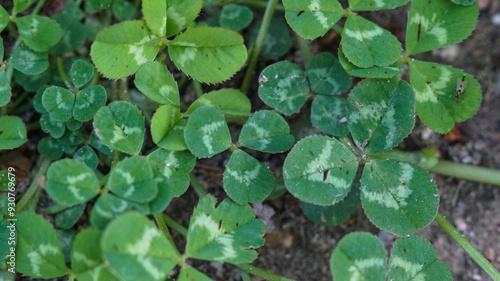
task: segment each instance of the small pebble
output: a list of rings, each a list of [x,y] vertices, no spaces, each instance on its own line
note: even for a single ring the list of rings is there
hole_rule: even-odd
[[[498,25],[496,26],[500,25],[500,13],[496,13],[498,14],[493,15],[491,19],[492,23],[494,24],[492,25]]]

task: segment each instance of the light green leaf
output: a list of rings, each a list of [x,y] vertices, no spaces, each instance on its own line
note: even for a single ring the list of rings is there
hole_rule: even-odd
[[[453,3],[465,6],[468,6],[476,3],[476,0],[451,0]]]
[[[341,44],[342,50],[348,60],[353,64],[359,67],[366,68],[374,66],[387,66],[393,64],[400,56],[402,49],[401,44],[396,37],[386,30],[356,14],[350,14],[347,19],[342,34]]]
[[[189,266],[185,267],[183,267],[179,275],[178,281],[211,281],[213,280],[207,277],[207,276],[193,268]]]
[[[423,123],[435,131],[443,134],[449,132],[454,127],[455,123],[464,121],[476,114],[481,102],[481,90],[479,84],[472,76],[452,67],[438,64],[419,61],[412,61],[410,64],[410,82],[415,91],[416,105],[416,111]],[[461,94],[457,96],[459,85],[466,85]]]
[[[406,39],[406,48],[409,54],[416,54],[435,49],[441,48],[461,41],[469,36],[473,30],[477,21],[479,9],[477,4],[466,7],[454,4],[450,1],[442,0],[428,2],[427,0],[416,0],[412,2],[408,20]]]
[[[73,157],[73,159],[79,160],[80,161],[86,164],[89,168],[94,169],[96,169],[99,163],[99,160],[95,152],[90,146],[86,145],[83,146],[77,150]]]
[[[37,144],[37,148],[40,154],[44,156],[46,159],[51,160],[56,160],[62,157],[62,156],[64,152],[64,146],[57,141],[57,140],[52,137],[49,136],[44,138]]]
[[[0,150],[11,149],[19,147],[27,141],[27,135],[26,126],[20,118],[16,116],[4,116],[0,118]]]
[[[269,26],[267,33],[266,33],[262,47],[260,51],[259,58],[267,60],[276,60],[288,53],[292,45],[292,43],[289,32],[289,29],[286,23],[282,20],[276,17],[273,17]],[[254,44],[258,36],[262,20],[256,26],[253,31],[250,38],[249,43],[250,45]]]
[[[359,207],[360,203],[359,179],[355,179],[347,196],[341,201],[333,205],[327,206],[321,206],[305,202],[301,202],[302,211],[303,211],[307,218],[318,224],[329,226],[337,225],[342,223],[347,220],[350,215]]]
[[[80,205],[75,205],[60,212],[55,216],[54,223],[57,229],[70,229],[73,227],[83,214],[85,210],[86,206],[86,204],[78,204]]]
[[[134,83],[139,90],[147,96],[157,102],[163,104],[171,104],[179,107],[179,92],[177,84],[172,75],[164,64],[155,60],[154,62],[144,65],[137,73],[134,80]]]
[[[222,27],[238,31],[242,30],[250,24],[253,18],[253,13],[248,7],[239,5],[229,4],[224,6],[222,10],[219,18],[219,22]]]
[[[393,246],[389,263],[389,271],[388,280],[395,280],[407,281],[414,280],[426,280],[431,279],[436,280],[449,281],[453,280],[449,269],[443,262],[437,259],[435,251],[431,243],[423,238],[417,236],[413,236],[408,238],[401,238],[396,241]]]
[[[61,28],[61,40],[55,45],[50,48],[49,52],[53,55],[61,55],[66,53],[77,49],[82,46],[85,41],[86,37],[85,31],[85,27],[75,15],[65,12],[53,15],[51,18],[57,22]]]
[[[238,140],[241,145],[259,151],[273,153],[280,153],[288,150],[295,143],[295,138],[291,135],[289,126],[285,119],[278,114],[274,112],[266,110],[262,110],[254,113],[243,126]]]
[[[13,10],[15,14],[20,13],[29,8],[32,4],[36,2],[36,0],[13,0],[14,8]]]
[[[112,171],[111,171],[108,182],[109,189],[115,194],[130,201],[141,203],[145,203],[153,200],[158,192],[158,188],[155,182],[152,169],[145,157],[133,156],[120,161]]]
[[[186,254],[192,258],[213,261],[235,263],[248,263],[252,261],[257,257],[257,252],[252,249],[260,247],[264,244],[264,240],[262,236],[265,232],[265,226],[259,220],[255,219],[255,215],[252,209],[248,204],[244,206],[240,206],[228,199],[225,200],[215,208],[216,199],[208,194],[200,200],[197,207],[194,210],[190,222],[187,237]]]
[[[71,159],[65,159],[52,163],[49,167],[47,173],[46,189],[48,194],[58,203],[63,205],[70,206],[86,202],[98,194],[99,190],[99,182],[93,171],[83,163],[77,160]]]
[[[29,48],[25,46],[21,46],[16,49],[10,59],[12,66],[16,69],[26,74],[33,75],[39,74],[46,70],[49,66],[48,58],[48,54],[46,52],[42,53],[34,51]]]
[[[309,39],[314,39],[321,36],[324,36],[328,30],[330,30],[335,23],[340,20],[343,14],[343,9],[338,1],[320,0],[309,1],[305,0],[284,0],[283,3],[285,7],[285,17],[288,23],[293,30],[303,37]]]
[[[402,6],[409,2],[409,0],[386,0],[382,1],[378,0],[349,0],[349,7],[354,11],[374,11],[388,9],[394,9],[394,8]]]
[[[9,14],[1,4],[0,7],[0,32],[3,31],[10,21],[10,16]]]
[[[243,66],[247,57],[246,49],[243,43],[243,38],[237,33],[233,31],[221,28],[205,27],[197,27],[186,30],[169,43],[169,54],[175,65],[185,73],[195,79],[205,83],[218,83],[228,79]]]
[[[73,112],[73,115],[75,119],[83,122],[91,120],[95,115],[99,108],[105,105],[107,98],[106,90],[100,85],[95,85],[95,86],[85,89],[81,91],[76,95],[75,104]]]
[[[92,209],[90,216],[90,222],[92,226],[97,229],[104,229],[108,224],[113,219],[118,217],[126,212],[136,208],[136,206],[131,202],[114,195],[110,193],[99,196],[95,202]]]
[[[199,107],[206,105],[211,105],[217,107],[225,116],[227,121],[233,120],[237,120],[238,116],[246,116],[250,115],[251,109],[251,103],[248,97],[244,94],[238,90],[229,88],[225,89],[215,90],[205,94],[200,97],[192,103],[186,112],[186,114],[190,114]]]
[[[192,23],[198,16],[201,10],[203,4],[203,0],[169,0],[167,4],[167,37],[178,34]]]
[[[53,138],[58,138],[62,137],[66,129],[65,123],[63,122],[57,121],[52,118],[48,113],[44,113],[40,118],[39,122],[43,131],[50,134]]]
[[[2,107],[9,103],[12,95],[11,90],[10,84],[8,80],[5,72],[1,72],[0,75],[0,107]]]
[[[345,136],[349,134],[349,131],[346,120],[347,114],[347,102],[344,98],[336,96],[316,96],[313,101],[311,108],[311,122],[314,127],[315,128],[322,132],[336,136]]]
[[[94,67],[92,64],[87,61],[83,59],[78,59],[72,64],[70,72],[70,75],[72,83],[77,87],[81,87],[88,83],[92,78],[94,74]]]
[[[36,51],[41,52],[46,52],[51,47],[55,45],[61,38],[61,28],[57,22],[49,18],[35,15],[26,16],[17,18],[16,22],[20,36],[26,44],[27,46]]]
[[[347,116],[348,126],[356,145],[367,153],[370,154],[380,153],[392,148],[402,141],[410,133],[414,126],[415,122],[415,103],[413,90],[408,83],[396,77],[389,79],[366,79],[359,83],[351,92],[348,99]]]
[[[143,21],[126,21],[101,30],[96,36],[95,41],[91,48],[91,56],[96,67],[105,77],[112,79],[119,79],[130,75],[134,73],[144,64],[154,59],[159,50],[159,38],[150,32]]]
[[[256,159],[241,150],[235,150],[232,154],[226,166],[223,179],[224,189],[231,199],[241,205],[245,205],[249,203],[255,203],[263,201],[271,192],[273,190],[275,180],[273,174],[268,167],[263,164]]]
[[[112,149],[116,149],[127,154],[136,154],[140,152],[144,141],[145,129],[144,118],[140,111],[133,104],[123,101],[115,101],[97,111],[94,118],[94,131],[102,142],[104,144],[108,146]]]
[[[79,281],[117,281],[118,279],[110,273],[105,264],[103,263],[101,250],[99,246],[101,241],[102,231],[95,229],[84,229],[78,233],[73,243],[71,254],[71,267],[76,276]],[[95,245],[95,247],[89,247],[89,245]]]
[[[314,56],[308,64],[306,68],[307,76],[312,90],[321,95],[330,95],[344,93],[351,87],[351,78],[345,71],[337,59],[331,53],[321,53],[321,54]]]
[[[309,94],[309,85],[303,72],[299,66],[288,61],[281,61],[265,68],[261,73],[259,77],[259,85],[258,94],[261,99],[268,105],[287,115],[289,115],[299,110],[305,102],[308,94]]]
[[[71,92],[63,88],[56,86],[51,86],[45,90],[42,96],[42,102],[43,106],[54,120],[64,122],[68,121],[73,115],[73,112],[75,100],[75,95]]]
[[[142,12],[144,16],[144,20],[151,31],[158,36],[163,37],[166,35],[167,25],[167,1],[163,0],[142,0]]]
[[[291,194],[302,201],[319,205],[331,205],[344,199],[351,189],[351,185],[356,175],[358,164],[356,158],[348,148],[335,139],[322,136],[310,136],[298,142],[292,149],[285,160],[283,168],[283,175],[286,187]]]
[[[181,114],[179,108],[169,104],[167,104],[159,107],[153,116],[151,123],[151,133],[153,141],[156,144],[160,147],[169,150],[184,150],[188,148],[184,140],[184,128],[187,123],[188,122],[181,118]]]
[[[34,278],[43,278],[45,279],[59,277],[68,274],[68,270],[66,267],[63,254],[61,250],[61,245],[56,233],[49,222],[41,216],[34,213],[27,212],[23,212],[16,215],[17,222],[16,223],[17,232],[16,259],[16,271]]]
[[[365,165],[361,180],[361,195],[362,205],[367,215],[376,226],[387,231],[400,236],[411,235],[415,233],[415,231],[424,227],[431,223],[436,215],[439,201],[439,194],[435,183],[429,173],[422,168],[410,163],[393,160],[373,160]]]
[[[184,135],[187,146],[192,153],[199,158],[205,158],[213,156],[229,148],[231,141],[229,129],[223,115],[220,110],[213,106],[203,106],[196,109],[189,118],[184,131]]]
[[[339,60],[342,66],[348,74],[353,76],[367,78],[390,78],[400,73],[401,72],[402,60],[398,60],[393,64],[389,66],[373,66],[369,68],[360,68],[353,64],[347,59],[342,51],[342,48],[339,48],[338,51]]]
[[[378,238],[368,233],[363,233],[359,232],[348,234],[342,238],[333,252],[330,265],[334,280],[352,280],[375,281],[386,280],[386,268],[387,260],[384,246]]]
[[[101,244],[104,260],[110,264],[109,269],[121,280],[125,281],[146,280],[157,281],[165,280],[166,276],[176,266],[177,257],[171,244],[152,222],[142,215],[136,212],[131,212],[121,216],[108,225],[102,236]]]

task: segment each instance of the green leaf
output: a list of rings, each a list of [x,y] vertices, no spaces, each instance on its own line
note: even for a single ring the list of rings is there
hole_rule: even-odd
[[[289,61],[281,61],[265,68],[261,73],[259,77],[259,85],[258,94],[261,99],[268,105],[287,115],[289,115],[299,110],[304,104],[309,93],[309,85],[303,72],[298,65],[294,64]]]
[[[117,281],[118,279],[110,273],[107,267],[103,262],[101,249],[96,245],[100,245],[102,231],[95,229],[84,229],[77,234],[72,246],[71,255],[71,267],[76,276],[79,281]],[[93,247],[89,247],[89,245],[94,245]]]
[[[105,77],[112,79],[119,79],[130,75],[134,73],[144,64],[154,59],[160,49],[159,46],[159,38],[150,32],[143,21],[127,21],[109,27],[100,31],[96,36],[95,41],[91,48],[91,56],[96,67]]]
[[[179,92],[177,84],[172,75],[164,64],[155,60],[154,62],[144,65],[137,73],[134,80],[134,83],[139,90],[147,96],[157,102],[163,104],[171,104],[179,107]]]
[[[283,175],[286,187],[291,194],[302,201],[319,205],[331,205],[343,199],[349,192],[358,167],[358,163],[351,151],[338,141],[332,138],[321,136],[310,136],[298,142],[292,149],[285,160],[283,168]]]
[[[345,136],[349,134],[349,130],[346,123],[347,111],[347,101],[343,98],[336,96],[316,96],[313,101],[311,108],[311,122],[314,127],[315,128],[322,132],[336,136]]]
[[[191,24],[198,16],[201,10],[203,4],[203,0],[169,0],[167,4],[167,32],[166,36],[168,37],[179,33]]]
[[[429,2],[425,0],[416,0],[412,2],[408,20],[406,39],[406,48],[409,54],[416,54],[435,49],[441,48],[461,41],[469,36],[473,30],[476,24],[479,10],[478,5],[474,5],[466,7],[454,4],[449,1],[443,0],[433,1]]]
[[[36,2],[36,0],[13,0],[14,8],[13,10],[15,14],[20,13],[29,8],[32,4]]]
[[[124,0],[114,0],[112,3],[112,9],[113,13],[115,16],[119,21],[130,20],[134,18],[135,18],[136,12],[135,8],[134,7],[131,2]]]
[[[72,151],[76,150],[76,146],[78,146],[83,140],[83,136],[81,131],[80,130],[74,131],[66,130],[62,137],[58,139],[59,142],[64,145],[68,147],[74,147]],[[72,155],[72,152],[66,151],[66,153],[71,153]]]
[[[49,133],[53,138],[58,138],[62,137],[66,129],[65,123],[64,122],[56,121],[47,113],[41,115],[41,117],[39,121],[40,124],[42,129],[45,133]]]
[[[411,235],[415,233],[415,231],[424,227],[431,223],[436,215],[439,201],[439,194],[435,183],[429,173],[422,168],[410,163],[393,160],[373,160],[365,165],[361,180],[361,195],[362,205],[367,215],[376,226],[387,231],[400,236]]]
[[[44,156],[47,159],[52,160],[56,160],[62,157],[62,156],[64,152],[64,146],[57,141],[57,140],[52,137],[49,136],[44,138],[38,143],[37,148],[40,154]]]
[[[253,18],[253,13],[248,7],[239,5],[229,4],[224,6],[222,10],[219,18],[219,22],[222,27],[238,31],[242,30],[250,24]]]
[[[96,196],[99,192],[99,182],[93,171],[83,163],[77,160],[71,159],[64,159],[55,162],[50,165],[47,171],[46,191],[58,203],[67,206],[71,206],[85,202]]]
[[[339,48],[338,51],[339,60],[342,66],[348,74],[353,76],[367,78],[390,78],[400,73],[402,65],[402,60],[398,60],[393,64],[389,66],[373,66],[369,68],[360,68],[353,64],[347,59],[342,51],[342,48]]]
[[[27,46],[36,51],[41,52],[46,52],[51,47],[55,45],[61,38],[61,28],[57,22],[49,18],[35,15],[26,16],[17,18],[16,22],[20,36],[26,44]]]
[[[186,30],[169,43],[169,53],[171,58],[175,65],[185,73],[195,79],[205,83],[218,83],[228,79],[243,66],[247,57],[246,49],[243,43],[243,38],[237,33],[233,31],[221,28],[205,27],[197,27]]]
[[[96,134],[94,130],[93,130],[90,135],[89,140],[89,144],[97,150],[102,153],[106,155],[108,155],[112,152],[110,148],[104,144],[103,144],[99,138]]]
[[[20,118],[16,116],[4,116],[0,118],[0,150],[11,149],[19,147],[27,141],[27,137],[26,126]]]
[[[74,131],[78,130],[82,127],[83,123],[81,121],[75,120],[73,118],[66,122],[66,126],[70,131]]]
[[[129,102],[121,101],[115,101],[97,111],[94,118],[94,131],[102,142],[104,144],[112,148],[128,154],[136,154],[140,152],[144,141],[145,129],[144,118],[139,109]]]
[[[451,0],[453,3],[465,6],[468,6],[476,3],[476,0]]]
[[[211,281],[213,280],[207,277],[207,276],[193,268],[189,266],[187,266],[182,268],[180,273],[179,276],[178,281]]]
[[[82,59],[78,59],[72,64],[70,72],[70,75],[72,83],[77,87],[81,87],[88,83],[92,78],[94,74],[94,66],[86,60]]]
[[[71,92],[63,88],[56,86],[51,86],[45,90],[42,96],[42,102],[43,106],[54,120],[64,122],[68,121],[73,115],[73,112],[75,100],[75,95]]]
[[[90,168],[94,170],[95,169],[96,169],[99,163],[99,160],[95,152],[90,146],[86,145],[83,146],[77,150],[73,157],[73,159],[79,160],[80,161],[84,163]]]
[[[347,116],[348,125],[355,143],[359,148],[370,154],[380,153],[392,148],[402,141],[410,133],[414,126],[415,122],[415,102],[413,90],[408,83],[396,77],[391,79],[366,79],[360,82],[351,92],[348,99]]]
[[[33,75],[23,74],[24,73],[18,71],[14,71],[14,79],[18,84],[22,86],[25,91],[30,92],[36,92],[42,87],[50,81],[51,77],[51,72],[50,67],[48,70],[37,75],[31,76]]]
[[[223,115],[220,110],[213,106],[203,106],[196,109],[189,118],[185,128],[184,135],[187,146],[192,153],[199,158],[205,158],[213,156],[229,148],[231,141],[231,136],[226,122]]]
[[[238,140],[241,145],[259,151],[273,153],[280,153],[288,150],[295,143],[295,138],[291,135],[289,126],[285,119],[278,114],[274,112],[266,110],[262,110],[254,113],[243,126]]]
[[[85,210],[86,205],[84,204],[79,204],[81,205],[76,205],[66,209],[62,211],[55,216],[54,223],[57,228],[62,229],[70,229],[73,227],[83,214]]]
[[[341,44],[342,50],[348,60],[353,64],[359,67],[366,68],[374,66],[387,66],[393,64],[400,56],[402,49],[401,44],[396,37],[386,30],[356,14],[350,14],[347,19],[342,34]]]
[[[48,57],[48,53],[44,52],[45,53],[36,52],[25,46],[21,46],[16,49],[10,59],[12,66],[16,69],[26,74],[33,75],[39,74],[46,70],[49,66]]]
[[[61,40],[55,45],[50,48],[49,52],[53,55],[61,55],[66,53],[77,49],[82,46],[86,39],[85,28],[78,18],[73,14],[68,13],[64,12],[53,15],[51,18],[57,22],[61,28]]]
[[[3,40],[0,36],[0,61],[3,61],[4,57],[4,47]]]
[[[343,8],[337,1],[319,0],[310,1],[304,0],[296,1],[298,0],[284,0],[283,4],[285,7],[285,17],[288,23],[293,30],[303,37],[309,39],[314,39],[321,36],[324,36],[328,30],[330,30],[335,23],[340,20],[343,14]]]
[[[108,224],[111,220],[127,212],[138,207],[131,202],[109,193],[100,196],[95,202],[90,215],[90,222],[93,227],[99,229],[104,229]]]
[[[389,271],[388,280],[399,280],[403,281],[432,279],[435,280],[449,281],[453,280],[449,269],[443,262],[437,259],[435,251],[431,243],[423,238],[417,236],[413,236],[408,238],[399,238],[393,245],[389,262]]]
[[[8,80],[5,72],[1,72],[0,75],[0,107],[2,107],[9,103],[12,95],[11,90],[10,84]]]
[[[387,260],[384,246],[378,238],[368,233],[363,233],[360,232],[348,234],[342,238],[333,252],[330,265],[334,280],[351,280],[378,281],[386,279],[386,268]]]
[[[344,93],[351,87],[351,78],[345,71],[337,59],[331,53],[321,53],[321,54],[314,56],[306,67],[306,72],[312,90],[321,95],[330,95]]]
[[[0,32],[3,31],[10,21],[10,16],[9,14],[1,4],[0,7]]]
[[[268,167],[263,164],[256,159],[241,150],[235,150],[232,154],[225,168],[223,180],[224,189],[229,196],[237,203],[241,205],[245,205],[249,203],[255,203],[263,201],[271,192],[273,190],[275,180],[273,174]]]
[[[217,107],[225,116],[228,121],[233,120],[237,118],[237,116],[246,116],[250,115],[251,109],[251,103],[248,97],[244,94],[238,90],[229,88],[227,89],[221,89],[212,91],[203,95],[193,102],[190,106],[186,112],[186,114],[190,114],[196,109],[202,106],[207,105],[211,105]]]
[[[73,1],[69,1],[64,4],[63,12],[72,15],[76,19],[81,20],[84,18],[85,14],[80,8],[78,3],[77,3]]]
[[[11,245],[8,244],[11,243],[17,243],[16,238],[17,234],[14,226],[11,233],[11,223],[8,221],[3,219],[3,214],[1,219],[0,217],[0,238],[2,242],[0,245],[0,257],[4,262],[4,264],[11,261],[9,261],[10,257],[7,256],[11,254]],[[3,193],[0,197],[1,199],[2,197],[2,201],[7,198]],[[14,236],[13,240],[8,239],[11,238],[11,234],[12,232]],[[6,280],[1,278],[3,277],[0,275],[0,280],[4,281]],[[4,272],[3,269],[0,273]],[[12,266],[8,266],[9,269]]]
[[[102,236],[101,244],[104,260],[110,264],[109,269],[121,280],[125,281],[144,280],[158,281],[165,280],[167,274],[176,266],[177,257],[171,244],[162,233],[158,230],[154,224],[141,214],[135,212],[131,212],[121,216],[108,225]]]
[[[17,181],[13,173],[12,173],[7,170],[0,170],[0,191],[6,191],[10,190],[12,185],[17,183]],[[5,209],[7,205],[8,198],[4,195],[2,195],[0,200],[0,216],[4,216],[5,215],[9,212]]]
[[[404,5],[410,1],[408,0],[387,0],[383,1],[373,0],[349,0],[349,7],[354,11],[374,11],[388,9],[393,9]]]
[[[438,64],[419,61],[412,61],[410,64],[410,82],[415,91],[416,105],[416,111],[423,123],[435,131],[443,134],[449,132],[454,126],[456,122],[462,122],[476,114],[481,102],[481,90],[479,84],[472,76],[452,67]],[[458,86],[465,83],[465,89],[457,98]]]
[[[265,232],[265,226],[259,220],[255,219],[255,215],[252,209],[248,204],[244,206],[237,205],[229,199],[225,199],[216,209],[215,207],[216,199],[208,194],[200,200],[197,207],[194,210],[190,222],[187,237],[186,254],[192,258],[213,261],[235,263],[248,263],[252,261],[257,257],[257,252],[252,249],[260,247],[264,244],[264,240],[262,236]]]
[[[280,19],[273,17],[269,26],[267,33],[266,33],[262,47],[260,51],[259,58],[267,60],[276,60],[288,53],[292,45],[288,27],[285,22]],[[256,26],[253,31],[250,38],[249,45],[254,44],[258,36],[262,20]]]
[[[152,169],[145,157],[133,156],[119,162],[113,170],[111,170],[108,182],[109,189],[115,194],[126,199],[134,202],[143,203],[153,200],[158,192],[157,186],[154,180]]]
[[[97,11],[101,10],[106,9],[110,6],[111,0],[89,0],[88,2],[93,10]]]
[[[47,112],[43,106],[42,101],[42,96],[45,90],[49,87],[48,85],[44,85],[36,91],[36,93],[32,100],[34,109],[39,113],[43,114],[47,113]]]
[[[165,37],[167,28],[167,4],[165,0],[142,0],[142,12],[144,16],[144,20],[151,31],[158,36]]]
[[[181,114],[179,108],[169,104],[167,104],[159,107],[153,116],[151,123],[151,133],[153,141],[155,144],[162,148],[170,150],[183,150],[187,149],[184,139],[184,128],[186,123],[188,122],[181,118]]]
[[[76,95],[75,104],[72,115],[73,115],[75,119],[83,122],[91,120],[95,115],[98,110],[106,104],[107,98],[106,90],[100,85],[96,85],[92,87],[85,89],[81,91]]]
[[[321,206],[305,202],[301,202],[302,210],[306,216],[308,218],[314,222],[321,225],[332,226],[340,224],[347,220],[348,217],[359,207],[360,203],[359,179],[355,179],[347,196],[341,201],[333,205],[329,206]]]
[[[23,212],[16,215],[17,220],[16,225],[18,237],[16,248],[16,271],[34,278],[43,278],[45,279],[59,277],[68,274],[68,270],[66,267],[63,254],[61,250],[61,245],[56,233],[49,222],[41,216],[34,213],[27,212]]]

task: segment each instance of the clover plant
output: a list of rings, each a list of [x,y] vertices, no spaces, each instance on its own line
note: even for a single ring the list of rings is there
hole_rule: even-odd
[[[14,42],[0,39],[0,150],[16,149],[28,141],[27,132],[31,133],[29,143],[36,144],[39,158],[30,187],[11,210],[15,184],[12,170],[1,173],[2,200],[1,237],[10,237],[8,225],[15,223],[15,251],[1,242],[3,280],[14,280],[13,271],[29,277],[46,279],[68,276],[70,280],[166,280],[168,276],[186,281],[213,280],[190,265],[189,258],[235,264],[242,269],[242,278],[249,278],[247,272],[269,280],[292,280],[247,266],[258,257],[256,249],[264,245],[265,224],[257,220],[251,205],[284,193],[275,188],[282,181],[288,192],[300,201],[305,215],[315,223],[330,226],[342,223],[361,205],[369,220],[379,228],[399,237],[393,246],[388,260],[382,241],[369,233],[352,233],[345,236],[332,251],[331,270],[334,280],[452,280],[448,267],[437,258],[431,243],[414,234],[435,220],[456,239],[452,226],[438,213],[439,191],[429,171],[439,162],[430,152],[407,154],[393,150],[414,130],[416,114],[427,127],[442,134],[475,114],[482,99],[479,85],[473,76],[451,66],[417,60],[414,55],[461,42],[471,34],[478,18],[478,5],[472,0],[350,0],[344,8],[337,0],[283,0],[283,6],[276,1],[128,0],[67,1],[62,11],[48,16],[43,11],[44,0],[16,0],[0,7],[0,32],[18,39]],[[205,192],[192,172],[199,158],[224,157],[222,184],[228,198],[221,201]],[[404,45],[390,32],[358,12],[392,9],[406,5],[410,6]],[[164,214],[168,205],[186,192],[191,184],[200,196],[186,229]],[[317,39],[333,29],[341,34],[340,48],[309,57],[306,39]],[[315,133],[300,139],[291,133],[297,111],[310,120]],[[304,67],[282,58],[292,46],[290,30],[295,33],[304,55]],[[259,160],[261,155],[287,153],[281,167],[272,170]],[[494,278],[499,278],[498,272],[478,253],[472,258]],[[175,229],[186,237],[184,252],[178,249],[168,229]],[[256,91],[247,93],[259,56],[266,65],[254,81]],[[44,209],[37,208],[41,184],[53,205]],[[198,98],[191,102],[184,87],[185,82],[193,83]],[[240,83],[238,70],[248,67],[242,90],[233,85]],[[18,105],[31,98],[33,113],[27,114]],[[251,108],[256,94],[264,104],[264,108]],[[409,82],[399,78],[408,63]],[[212,90],[204,94],[200,83],[207,84]],[[15,265],[9,264],[11,251],[15,254]],[[30,118],[37,119],[34,126],[25,124]],[[266,8],[262,21],[260,8]],[[45,175],[44,183],[35,177]],[[343,19],[343,28],[336,24]]]

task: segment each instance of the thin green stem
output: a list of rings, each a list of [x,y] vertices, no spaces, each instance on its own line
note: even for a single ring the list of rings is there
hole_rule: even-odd
[[[295,280],[271,273],[264,270],[256,267],[250,264],[236,264],[237,267],[247,272],[252,275],[271,281],[295,281]]]
[[[37,181],[38,177],[45,174],[51,162],[50,160],[44,159],[38,170],[34,175],[32,179],[31,183],[26,192],[21,199],[17,204],[16,208],[16,212],[21,212],[23,208],[27,205],[31,198],[36,194],[40,187]]]
[[[252,0],[223,0],[219,2],[206,3],[203,5],[208,6],[215,5],[219,5],[232,4],[230,3],[237,4],[245,5],[262,8],[266,8],[267,7],[267,3],[266,1]],[[285,7],[282,5],[278,4],[275,6],[275,10],[281,11],[285,11]]]
[[[200,98],[203,94],[203,90],[200,82],[196,81],[197,80],[192,80],[194,89],[196,94],[197,98]]]
[[[474,261],[494,280],[496,281],[500,280],[500,273],[463,235],[458,231],[456,229],[439,211],[435,219],[435,220],[439,225]]]
[[[128,93],[128,83],[127,78],[123,78],[119,80],[118,90],[118,94],[119,100],[127,101],[131,101],[130,100]]]
[[[69,208],[70,207],[59,204],[56,204],[51,206],[50,206],[43,209],[43,212],[47,214],[55,214],[63,211]]]
[[[35,7],[32,12],[32,15],[35,15],[39,13],[45,2],[45,0],[40,0]]]
[[[496,185],[500,186],[500,171],[498,170],[470,165],[460,163],[456,163],[449,161],[439,160],[436,165],[428,169],[431,172],[454,177],[473,181]]]
[[[112,162],[110,168],[110,173],[111,171],[111,170],[115,168],[118,163],[120,159],[120,151],[116,150],[113,151],[113,155]]]
[[[186,82],[188,80],[188,76],[186,75],[184,75],[179,79],[178,84],[178,89],[180,90]]]
[[[335,23],[332,27],[332,29],[336,32],[340,34],[343,32],[343,27],[340,26],[336,24]]]
[[[165,214],[163,214],[165,224],[169,227],[173,229],[180,234],[185,237],[187,236],[188,229],[177,222],[167,215]]]
[[[64,70],[62,57],[58,56],[56,59],[56,64],[58,72],[61,78],[65,84],[69,89],[72,89],[71,84],[67,75]]]
[[[248,67],[241,88],[241,92],[246,93],[248,92],[256,67],[262,46],[267,32],[273,15],[276,4],[277,4],[277,0],[268,0],[266,8],[263,18],[255,44],[253,50],[250,55]],[[260,2],[265,3],[266,2]]]
[[[23,92],[22,92],[20,96],[16,98],[13,104],[8,108],[7,113],[8,114],[13,112],[17,107],[23,103],[26,98],[30,96],[30,93],[29,93],[25,91]]]
[[[252,281],[251,278],[251,276],[245,271],[241,269],[239,271],[243,281]]]
[[[162,231],[167,239],[171,244],[173,246],[174,250],[179,257],[180,255],[180,253],[175,244],[171,236],[168,228],[165,222],[164,218],[163,213],[157,213],[159,214],[155,214],[154,217],[158,226]]]
[[[191,186],[193,187],[200,198],[206,196],[207,194],[205,190],[203,188],[201,184],[194,174],[192,172],[188,175],[190,176]]]
[[[295,33],[295,37],[300,49],[302,54],[303,62],[304,66],[306,66],[309,62],[311,60],[312,56],[309,45],[309,42],[297,33]]]
[[[111,172],[116,166],[118,163],[120,159],[120,151],[116,150],[114,150],[113,153],[112,163],[111,164],[109,173],[105,175],[105,176],[101,178],[100,183],[99,181],[100,186],[104,186],[104,188],[99,192],[103,195],[107,194],[109,192],[109,188],[107,184],[108,179]]]

